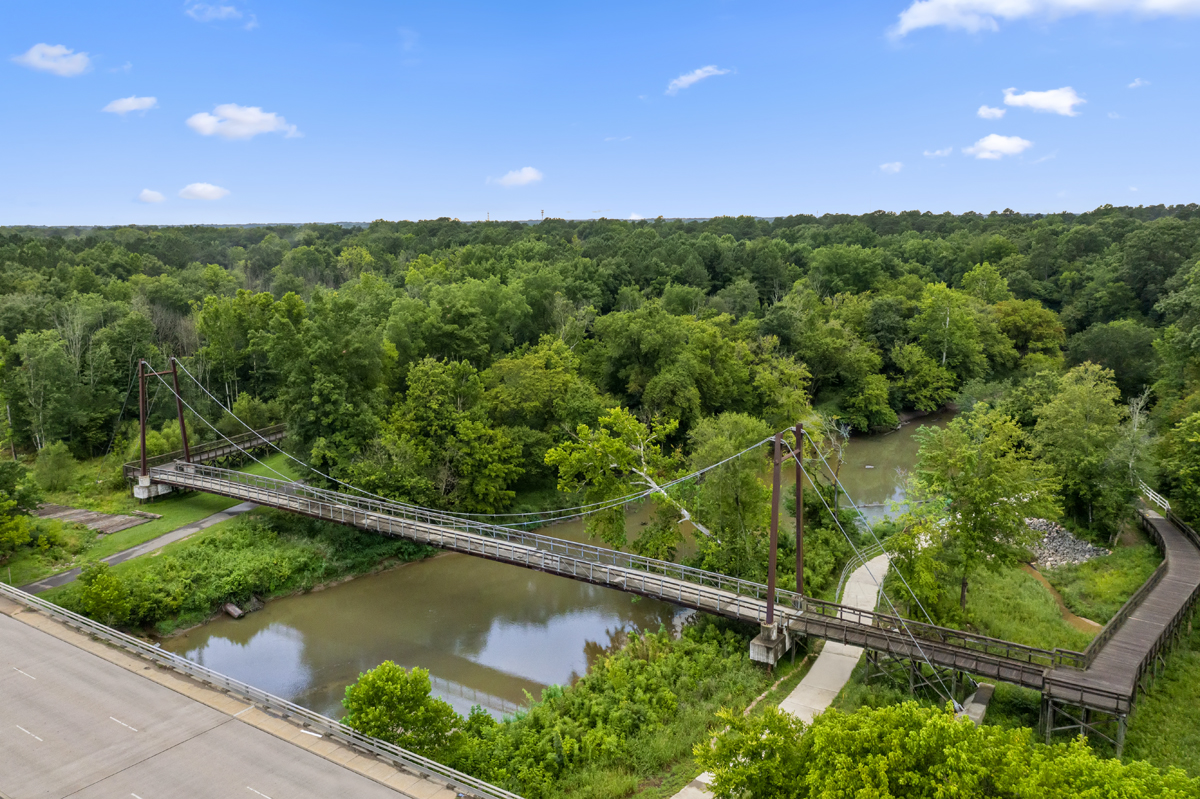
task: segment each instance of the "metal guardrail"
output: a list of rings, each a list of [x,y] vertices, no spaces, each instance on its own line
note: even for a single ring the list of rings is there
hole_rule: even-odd
[[[379,739],[364,735],[344,724],[244,683],[60,607],[11,586],[0,583],[0,595],[45,614],[91,636],[115,645],[140,657],[195,678],[222,690],[242,696],[252,703],[292,718],[330,738],[341,741],[401,767],[423,778],[436,777],[452,790],[483,799],[523,799],[520,796]]]
[[[203,465],[177,463],[151,470],[154,481],[221,494],[361,528],[409,538],[436,546],[610,587],[759,624],[766,621],[767,586],[665,561],[456,517],[434,511],[358,497],[309,486]],[[1026,665],[1081,667],[1082,654],[1065,650],[1045,650],[814,599],[781,589],[775,595],[776,613],[784,624],[810,614],[845,620],[872,628],[906,646],[911,642],[908,636]]]
[[[857,554],[849,559],[842,570],[834,596],[836,602],[842,602],[846,583],[850,575],[859,567],[878,555],[883,554],[884,548],[880,541],[865,549],[859,550]]]
[[[195,445],[190,448],[190,454],[193,462],[202,462],[238,452],[245,448],[255,448],[281,440],[286,435],[286,425],[280,424],[232,436],[228,441],[224,439]],[[184,452],[179,450],[147,457],[148,468],[165,465],[182,459]],[[126,480],[136,480],[140,473],[140,459],[123,464],[123,474]]]

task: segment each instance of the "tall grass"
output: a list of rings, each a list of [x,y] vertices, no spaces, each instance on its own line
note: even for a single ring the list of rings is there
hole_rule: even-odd
[[[1130,719],[1123,757],[1124,761],[1145,760],[1160,768],[1175,766],[1183,769],[1191,776],[1200,778],[1200,628],[1185,637],[1168,657],[1165,670],[1148,693],[1141,696]]]
[[[1068,608],[1077,615],[1104,624],[1114,616],[1123,604],[1151,575],[1162,560],[1161,553],[1151,544],[1145,544],[1117,549],[1110,555],[1080,564],[1062,567],[1047,571],[1045,576],[1061,595]]]
[[[1013,568],[996,573],[980,572],[972,578],[967,609],[967,617],[970,625],[984,635],[1044,649],[1064,648],[1080,651],[1086,647],[1095,635],[1076,629],[1063,620],[1059,606],[1050,591],[1033,576],[1018,568]]]

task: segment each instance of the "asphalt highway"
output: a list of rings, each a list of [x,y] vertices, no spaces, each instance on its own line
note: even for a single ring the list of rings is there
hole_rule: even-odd
[[[76,797],[80,799],[160,799],[182,797],[193,799],[329,799],[333,798],[393,799],[408,796],[80,649],[0,613],[0,796],[16,799]]]

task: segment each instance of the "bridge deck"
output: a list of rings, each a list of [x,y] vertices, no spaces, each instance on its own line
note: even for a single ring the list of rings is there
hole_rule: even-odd
[[[1163,572],[1140,600],[1128,607],[1128,613],[1096,650],[1084,672],[1057,668],[1046,675],[1046,692],[1049,696],[1066,701],[1081,699],[1087,704],[1095,706],[1098,692],[1127,697],[1128,704],[1115,708],[1115,712],[1128,712],[1142,679],[1153,667],[1153,663],[1192,607],[1200,591],[1200,548],[1186,531],[1154,511],[1144,511],[1143,523],[1149,533],[1157,540],[1164,555]]]
[[[1200,590],[1200,541],[1153,511],[1142,517],[1147,530],[1162,546],[1167,562],[1102,632],[1087,653],[1040,649],[777,591],[774,598],[776,619],[796,633],[866,648],[1043,691],[1054,699],[1124,716],[1130,711],[1139,683],[1192,606]],[[555,574],[761,625],[766,619],[769,598],[765,586],[674,564],[520,531],[473,522],[420,508],[360,498],[327,490],[200,465],[175,463],[151,470],[153,481],[227,496],[424,543],[440,548]]]

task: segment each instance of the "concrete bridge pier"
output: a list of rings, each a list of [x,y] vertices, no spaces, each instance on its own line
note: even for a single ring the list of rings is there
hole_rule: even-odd
[[[750,646],[750,657],[752,662],[761,663],[773,667],[794,644],[792,631],[778,624],[762,625],[759,635],[752,639]]]

